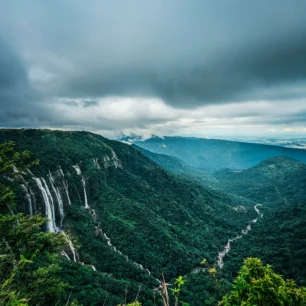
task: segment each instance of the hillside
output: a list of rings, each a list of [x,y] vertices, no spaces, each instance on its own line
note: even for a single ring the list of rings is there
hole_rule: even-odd
[[[306,271],[305,266],[306,244],[306,207],[305,202],[301,205],[294,205],[280,209],[276,211],[266,210],[262,219],[258,223],[254,225],[252,231],[242,239],[234,241],[232,245],[231,251],[227,256],[225,262],[224,271],[229,275],[235,276],[237,272],[236,266],[240,266],[245,258],[254,256],[262,259],[266,263],[272,265],[276,272],[284,275],[288,278],[296,280],[299,284],[306,285]]]
[[[158,153],[154,153],[150,151],[136,145],[133,145],[134,148],[155,162],[163,168],[168,171],[174,174],[179,175],[183,178],[190,180],[194,180],[207,186],[211,186],[215,184],[216,180],[214,176],[208,172],[196,168],[187,164],[178,158],[168,155]]]
[[[42,130],[0,130],[0,143],[11,140],[15,142],[17,152],[26,149],[33,153],[33,158],[40,159],[40,165],[25,173],[19,173],[18,178],[12,182],[3,176],[0,180],[12,186],[17,194],[18,210],[30,214],[40,213],[50,219],[45,229],[49,231],[71,231],[73,240],[63,257],[63,277],[73,284],[72,296],[77,298],[84,305],[101,305],[107,297],[109,305],[123,302],[126,294],[129,299],[133,301],[141,285],[140,301],[145,305],[153,305],[153,297],[152,290],[158,286],[156,279],[164,272],[166,279],[188,273],[198,266],[204,257],[213,265],[216,260],[218,252],[222,250],[227,240],[241,231],[255,215],[254,209],[246,207],[243,212],[233,208],[243,204],[234,199],[197,184],[188,182],[172,175],[130,146],[86,132],[69,132]],[[73,245],[81,246],[77,252]],[[73,262],[83,262],[85,266]]]
[[[167,137],[161,138],[157,137],[153,137],[144,141],[135,141],[134,143],[139,146],[155,153],[163,154],[173,156],[180,159],[188,165],[201,170],[213,172],[228,168],[234,170],[246,169],[254,166],[266,159],[278,156],[284,156],[296,159],[302,162],[306,162],[306,151],[297,149],[286,148],[277,146],[249,143],[211,139],[205,139],[185,137]]]
[[[231,246],[231,251],[226,255],[224,268],[224,272],[228,275],[235,276],[237,272],[236,267],[242,264],[243,260],[249,257],[257,257],[262,259],[264,263],[270,263],[277,272],[283,274],[290,279],[294,279],[300,284],[305,284],[306,280],[305,260],[306,248],[306,222],[306,197],[305,193],[306,183],[306,164],[287,157],[275,157],[263,161],[256,166],[248,169],[235,171],[227,169],[217,173],[216,177],[219,181],[219,186],[226,191],[238,195],[243,195],[254,202],[263,204],[261,210],[264,214],[262,218],[255,224],[249,234],[242,239],[234,240]]]
[[[237,171],[225,170],[216,173],[216,177],[219,181],[219,185],[226,191],[254,200],[256,202],[267,204],[267,207],[279,207],[284,205],[301,204],[306,204],[306,196],[305,192],[306,186],[306,164],[290,158],[284,157],[274,157],[266,160],[254,167],[244,170]]]

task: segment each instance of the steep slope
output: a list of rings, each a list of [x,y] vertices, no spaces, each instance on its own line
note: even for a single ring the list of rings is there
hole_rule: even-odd
[[[244,204],[197,184],[192,184],[171,175],[132,147],[94,134],[83,132],[69,132],[42,130],[0,130],[0,142],[11,140],[15,142],[17,151],[28,149],[40,162],[40,166],[27,173],[20,173],[18,181],[10,182],[18,195],[19,210],[31,214],[40,213],[50,219],[45,230],[57,232],[70,230],[75,240],[70,242],[70,247],[63,253],[63,257],[82,262],[90,268],[87,272],[66,259],[65,275],[75,286],[73,293],[83,305],[100,305],[107,296],[116,304],[120,296],[124,295],[124,287],[129,286],[129,293],[135,296],[140,285],[143,291],[140,300],[146,301],[144,305],[151,305],[153,298],[152,290],[158,286],[157,280],[163,271],[167,279],[188,273],[197,266],[204,256],[213,264],[216,260],[218,252],[222,250],[227,240],[241,231],[256,214],[251,207],[241,211],[233,208]],[[80,245],[80,250],[76,250],[74,245]]]
[[[214,185],[216,181],[214,176],[208,172],[188,165],[184,162],[178,158],[171,156],[163,154],[154,153],[150,151],[140,147],[134,144],[133,147],[149,158],[154,161],[166,170],[174,174],[180,175],[185,178],[191,180],[195,180],[208,186]]]
[[[225,168],[234,169],[244,169],[249,168],[268,158],[279,156],[284,156],[293,158],[306,163],[306,151],[304,150],[294,149],[268,145],[230,141],[211,139],[206,139],[183,137],[167,137],[161,138],[157,137],[153,137],[144,141],[136,141],[135,144],[150,151],[157,153],[174,156],[180,159],[190,166],[203,170],[214,172]]]
[[[216,177],[219,181],[220,186],[226,191],[249,198],[257,202],[268,204],[267,207],[279,207],[285,205],[299,204],[306,203],[306,195],[305,191],[306,187],[306,164],[302,163],[290,158],[284,157],[276,157],[265,160],[258,165],[249,169],[237,171],[226,170],[216,173]]]
[[[219,171],[216,175],[220,185],[224,190],[238,195],[242,195],[250,199],[255,203],[263,203],[262,209],[264,216],[254,225],[251,232],[242,239],[233,241],[230,253],[226,255],[224,269],[224,274],[235,276],[237,272],[237,268],[248,257],[257,257],[262,258],[263,262],[271,264],[277,272],[283,274],[288,278],[294,279],[300,284],[305,284],[306,278],[305,260],[306,250],[306,196],[305,192],[306,184],[306,164],[287,157],[275,157],[263,161],[256,166],[249,169],[236,171],[230,170]]]
[[[306,253],[306,203],[285,207],[276,211],[266,210],[263,217],[253,227],[252,231],[242,239],[233,242],[231,251],[227,256],[225,261],[224,272],[228,275],[235,276],[238,268],[246,257],[256,257],[261,258],[264,262],[272,265],[276,272],[284,275],[288,278],[296,280],[301,285],[306,285],[306,279],[305,257]]]

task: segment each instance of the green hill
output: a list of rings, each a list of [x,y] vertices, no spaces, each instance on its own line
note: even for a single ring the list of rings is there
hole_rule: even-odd
[[[213,172],[228,168],[234,170],[246,169],[254,166],[266,159],[279,156],[284,156],[296,159],[302,162],[306,162],[306,150],[301,150],[269,145],[231,141],[212,139],[206,139],[186,137],[167,137],[161,138],[157,137],[153,137],[144,141],[134,141],[135,144],[147,150],[157,153],[173,156],[180,159],[188,165],[196,168],[202,171],[208,171]]]
[[[140,300],[145,305],[153,305],[153,291],[158,285],[157,279],[164,272],[166,279],[187,274],[199,265],[204,256],[211,264],[215,263],[218,252],[223,248],[229,238],[238,234],[255,214],[253,209],[246,207],[245,212],[238,212],[232,208],[243,204],[236,200],[198,184],[181,179],[171,174],[143,155],[133,147],[86,132],[69,132],[42,130],[25,130],[0,130],[0,142],[15,141],[17,152],[26,149],[33,153],[33,158],[40,159],[40,165],[29,172],[19,173],[13,183],[5,177],[0,178],[2,182],[12,185],[17,195],[18,210],[30,214],[39,213],[50,218],[46,230],[57,231],[65,231],[70,230],[75,240],[74,245],[80,245],[77,257],[73,248],[65,250],[67,256],[63,256],[64,271],[62,276],[73,284],[72,296],[77,298],[82,305],[101,305],[107,297],[109,306],[122,303],[128,290],[128,300],[133,300],[141,286]],[[85,266],[74,263],[73,259],[83,262]]]
[[[207,186],[214,186],[216,181],[215,177],[207,171],[196,168],[187,164],[180,159],[173,156],[158,153],[154,153],[150,151],[136,145],[133,145],[133,147],[149,158],[154,161],[163,168],[168,171],[174,174],[181,176],[181,178],[190,180],[194,181],[194,180]]]
[[[306,207],[305,202],[301,205],[294,205],[277,210],[278,211],[265,210],[264,216],[253,227],[251,232],[242,239],[233,242],[231,252],[226,256],[224,270],[227,275],[235,276],[238,268],[247,257],[257,257],[262,259],[264,263],[268,263],[273,266],[276,272],[284,275],[288,278],[296,280],[298,284],[306,286],[306,270],[305,266],[306,246]]]
[[[226,170],[216,173],[216,177],[219,181],[219,185],[226,191],[251,199],[257,203],[265,203],[267,207],[279,207],[284,205],[301,204],[306,204],[306,164],[302,163],[290,158],[284,157],[275,157],[263,161],[256,166],[249,169],[237,171]]]

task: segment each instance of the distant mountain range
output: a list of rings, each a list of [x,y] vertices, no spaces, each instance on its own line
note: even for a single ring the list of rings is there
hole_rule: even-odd
[[[276,271],[296,280],[301,284],[306,280],[305,258],[306,252],[306,163],[306,151],[267,145],[229,141],[179,137],[151,138],[144,141],[138,139],[129,145],[87,132],[70,132],[43,130],[2,130],[0,132],[0,142],[15,141],[16,151],[29,150],[34,159],[40,159],[40,165],[24,172],[15,171],[13,178],[0,175],[0,183],[11,187],[16,195],[17,211],[30,215],[41,214],[49,219],[43,230],[56,233],[70,231],[73,238],[60,257],[62,271],[61,278],[72,285],[71,295],[84,305],[103,305],[106,298],[109,305],[122,304],[126,298],[133,301],[141,288],[139,299],[144,306],[154,306],[154,291],[159,285],[158,279],[164,274],[168,281],[179,275],[185,275],[188,282],[181,294],[182,299],[191,305],[200,306],[204,300],[216,305],[220,295],[200,263],[204,257],[211,266],[216,268],[219,280],[224,292],[228,291],[230,282],[246,257],[255,256],[276,267]],[[219,264],[222,256],[222,270]]]
[[[283,156],[290,157],[302,162],[306,162],[306,151],[302,150],[282,147],[273,145],[269,145],[212,139],[205,139],[185,137],[153,137],[143,141],[136,140],[132,143],[152,152],[172,156],[178,158],[189,166],[193,167],[201,171],[214,172],[228,168],[234,170],[246,169],[254,166],[264,160],[272,157]]]
[[[231,250],[225,257],[224,273],[233,277],[236,275],[235,267],[240,266],[245,258],[251,256],[260,258],[266,263],[272,264],[278,273],[284,274],[289,278],[294,278],[299,284],[306,285],[306,277],[305,261],[306,249],[305,238],[306,228],[306,176],[305,151],[301,150],[284,148],[279,146],[228,141],[177,137],[169,137],[161,138],[155,137],[144,141],[136,141],[137,145],[143,147],[137,149],[169,171],[189,179],[193,179],[205,185],[209,185],[217,190],[226,192],[243,199],[262,204],[261,210],[264,215],[252,226],[252,230],[242,239],[234,240],[231,244]]]

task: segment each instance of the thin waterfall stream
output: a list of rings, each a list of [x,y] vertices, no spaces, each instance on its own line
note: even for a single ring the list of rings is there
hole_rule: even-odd
[[[218,265],[220,269],[222,269],[224,265],[224,258],[226,255],[231,249],[231,243],[236,240],[240,239],[250,231],[251,231],[251,224],[250,224],[245,228],[247,229],[242,230],[242,235],[239,235],[234,238],[228,240],[227,243],[224,248],[223,251],[219,252],[217,258],[217,265]],[[262,205],[260,204],[256,204],[254,207],[254,209],[259,216],[259,217],[255,219],[250,221],[252,223],[256,223],[258,219],[259,218],[263,217],[263,215],[259,210],[257,207]]]

